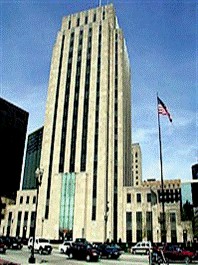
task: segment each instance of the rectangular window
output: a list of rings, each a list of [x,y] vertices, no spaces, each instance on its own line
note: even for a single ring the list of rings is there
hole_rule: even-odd
[[[88,17],[86,15],[85,20],[85,24],[89,23],[88,22]]]
[[[137,241],[142,241],[142,212],[136,212],[136,230],[137,228],[136,233],[136,241],[139,242]]]
[[[103,11],[103,21],[105,18],[105,11]]]
[[[131,194],[127,193],[127,203],[131,203]]]
[[[68,25],[68,29],[72,28],[71,27],[71,21],[69,21]]]
[[[36,202],[36,196],[33,196],[33,204],[37,203]]]
[[[77,28],[80,24],[80,18],[77,18]]]
[[[148,193],[147,196],[147,202],[151,202],[151,193]]]
[[[177,238],[176,223],[176,214],[174,213],[170,213],[170,219],[171,233],[171,243],[175,243],[177,242]]]
[[[139,193],[137,193],[137,202],[140,203],[141,203],[141,194]]]
[[[126,212],[126,238],[127,242],[132,242],[132,212]]]
[[[29,200],[30,198],[28,195],[26,199],[26,204],[29,204]]]
[[[27,211],[25,211],[24,218],[23,227],[27,227],[28,220],[28,216],[29,212]]]
[[[22,212],[20,211],[18,212],[17,225],[16,236],[19,236],[20,234],[21,220]]]
[[[20,204],[24,203],[23,202],[23,197],[21,195],[20,200]]]
[[[147,236],[147,240],[153,242],[153,235],[152,230],[153,232],[152,221],[152,212],[146,212],[146,222]]]
[[[94,13],[93,22],[97,21],[96,20],[96,13]]]

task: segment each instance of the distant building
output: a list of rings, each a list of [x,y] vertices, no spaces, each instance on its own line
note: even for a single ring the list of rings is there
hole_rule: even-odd
[[[43,136],[43,127],[41,127],[41,128],[30,134],[28,137],[26,152],[25,164],[24,169],[23,181],[22,188],[23,190],[32,189],[36,189],[36,183],[35,174],[36,168],[40,166],[41,149]]]
[[[198,207],[198,198],[197,194],[198,188],[198,182],[197,183],[193,183],[191,184],[192,190],[192,195],[193,205],[194,207]],[[192,178],[193,180],[197,180],[198,181],[198,164],[196,164],[192,166]]]
[[[10,198],[15,198],[17,190],[19,190],[22,170],[24,152],[26,136],[29,113],[24,110],[1,98],[0,99],[0,150],[1,172],[1,176],[3,180],[0,185],[0,196],[4,196]]]
[[[147,181],[143,181],[141,186],[125,187],[123,209],[126,211],[125,220],[123,223],[124,227],[126,230],[126,238],[123,239],[123,242],[133,242],[149,240],[157,243],[162,242],[162,224],[161,220],[162,214],[162,201],[161,182],[154,180]],[[192,241],[193,237],[192,222],[190,221],[181,221],[181,180],[164,180],[165,198],[165,215],[166,217],[165,226],[167,234],[167,238],[166,239],[168,243],[172,242],[173,243],[179,242],[182,243],[188,241]]]
[[[135,143],[133,144],[132,145],[132,176],[133,186],[138,186],[142,185],[142,156],[141,149],[139,143]]]
[[[0,235],[3,234],[3,235],[5,234],[6,236],[7,232],[7,227],[6,225],[6,230],[5,232],[5,228],[3,224],[2,223],[2,219],[3,221],[8,217],[8,213],[7,210],[9,211],[13,209],[14,208],[15,210],[15,200],[10,199],[5,197],[0,197],[0,210],[1,208],[0,216],[1,214],[0,219]],[[9,226],[8,223],[7,225]]]

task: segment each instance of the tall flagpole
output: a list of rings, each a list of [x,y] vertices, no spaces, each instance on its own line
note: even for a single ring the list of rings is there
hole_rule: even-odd
[[[162,147],[161,134],[160,117],[158,109],[158,93],[157,95],[157,104],[158,120],[158,125],[159,137],[159,141],[160,157],[160,162],[161,178],[161,182],[162,198],[162,221],[160,217],[160,222],[162,225],[161,233],[162,240],[165,244],[166,242],[166,235],[165,218],[165,210],[164,193],[164,187],[163,174],[163,170],[162,153]]]

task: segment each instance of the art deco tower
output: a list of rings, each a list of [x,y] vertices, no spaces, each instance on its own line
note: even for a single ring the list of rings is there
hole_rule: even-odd
[[[113,5],[108,5],[64,17],[54,46],[51,64],[43,139],[41,159],[41,166],[44,170],[43,181],[40,190],[37,223],[37,232],[39,236],[42,225],[43,236],[57,239],[62,232],[73,231],[73,237],[84,237],[92,241],[103,241],[107,238],[117,240],[124,236],[123,225],[123,187],[132,185],[131,168],[131,92],[129,59],[122,30],[119,28]],[[40,221],[44,218],[44,222]]]

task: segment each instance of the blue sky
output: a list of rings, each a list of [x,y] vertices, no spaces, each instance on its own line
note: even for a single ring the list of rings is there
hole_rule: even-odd
[[[113,2],[117,14],[119,25],[123,30],[131,64],[132,82],[132,137],[133,143],[140,143],[142,153],[143,179],[152,178],[160,179],[159,148],[156,93],[163,100],[172,116],[173,120],[172,125],[166,116],[160,116],[162,136],[162,150],[164,179],[191,179],[191,166],[198,162],[198,78],[197,66],[198,46],[198,2],[194,0],[179,1],[171,0],[116,0],[112,1],[101,1],[102,5]],[[0,0],[0,19],[1,25],[0,48],[0,96],[29,112],[28,134],[43,126],[52,50],[57,33],[61,26],[62,17],[74,13],[96,7],[100,1],[94,0],[60,0],[22,1]]]

